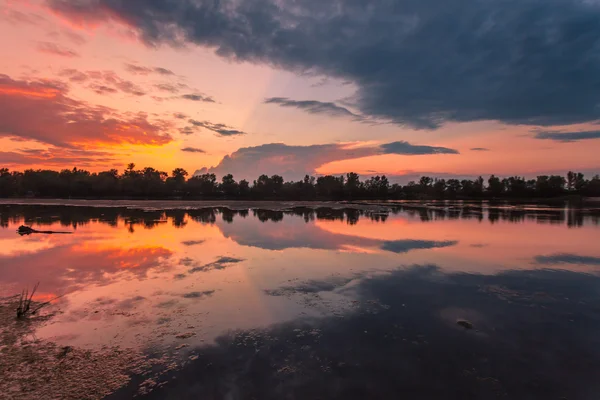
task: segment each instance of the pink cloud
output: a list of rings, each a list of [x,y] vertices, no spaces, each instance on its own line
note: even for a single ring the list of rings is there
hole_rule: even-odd
[[[170,126],[169,122],[162,121],[150,122],[145,113],[123,114],[111,108],[91,105],[85,102],[73,99],[67,96],[68,90],[64,83],[46,80],[30,81],[13,80],[8,75],[0,75],[0,137],[18,137],[38,141],[60,147],[72,147],[83,144],[106,144],[163,145],[172,141],[171,136],[166,132]]]
[[[61,45],[55,43],[49,42],[39,42],[37,48],[38,51],[43,53],[65,57],[79,57],[79,54],[74,51],[67,48]]]

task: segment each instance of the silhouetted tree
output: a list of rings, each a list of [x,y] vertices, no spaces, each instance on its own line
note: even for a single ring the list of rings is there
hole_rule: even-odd
[[[94,173],[79,168],[65,169],[60,171],[27,169],[23,172],[11,171],[7,168],[0,168],[0,197],[30,196],[63,198],[72,197],[105,197],[109,198],[126,197],[149,198],[212,198],[216,197],[266,199],[376,199],[479,198],[485,196],[512,198],[527,197],[553,197],[565,194],[588,196],[600,196],[600,179],[597,175],[587,181],[583,174],[570,171],[565,177],[556,175],[542,175],[533,180],[515,176],[501,179],[491,174],[486,188],[483,180],[482,176],[474,180],[440,179],[422,176],[416,184],[413,180],[406,185],[391,184],[386,176],[374,176],[362,182],[356,173],[349,173],[344,176],[325,175],[317,178],[307,175],[302,180],[285,182],[280,175],[260,175],[251,187],[246,179],[237,183],[231,174],[225,175],[218,184],[216,175],[208,173],[190,177],[185,169],[175,168],[170,175],[150,167],[137,170],[131,162],[121,176],[116,169]]]

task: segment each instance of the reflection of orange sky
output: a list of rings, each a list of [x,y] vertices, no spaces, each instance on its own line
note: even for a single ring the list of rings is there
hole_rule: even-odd
[[[39,333],[41,338],[70,333],[69,346],[84,343],[105,344],[115,342],[144,346],[153,341],[174,341],[174,334],[192,325],[198,334],[190,344],[200,344],[231,328],[253,328],[287,320],[311,311],[300,304],[296,295],[276,297],[265,295],[265,291],[312,281],[367,276],[413,265],[437,265],[442,273],[457,272],[495,273],[509,269],[545,268],[533,263],[535,256],[562,253],[600,257],[593,240],[598,234],[598,227],[591,224],[569,230],[565,224],[539,224],[530,220],[520,223],[498,222],[492,225],[486,220],[447,219],[424,222],[405,214],[390,215],[386,222],[376,222],[363,215],[354,226],[344,221],[317,220],[306,223],[301,218],[286,215],[282,221],[261,223],[251,215],[246,218],[235,216],[232,224],[225,223],[217,212],[215,224],[197,222],[186,216],[184,228],[176,228],[171,217],[162,217],[151,229],[137,223],[131,233],[127,223],[120,219],[115,227],[95,220],[79,226],[73,235],[36,235],[20,238],[24,243],[43,242],[44,246],[32,246],[31,252],[0,254],[0,261],[10,267],[0,270],[1,283],[14,284],[9,288],[16,293],[40,280],[40,301],[48,301],[54,293],[67,295],[60,304],[62,313]],[[428,249],[413,249],[399,254],[384,249],[384,242],[395,240],[457,241],[457,245]],[[9,228],[0,230],[0,244],[11,243],[16,227],[23,221],[11,221]],[[222,257],[232,257],[242,261],[204,271],[191,269],[209,265]],[[595,267],[561,264],[559,268],[587,271]],[[191,292],[211,292],[203,298],[185,298]],[[162,308],[156,305],[171,301],[173,308]],[[170,320],[170,325],[157,325],[159,318]],[[63,230],[58,222],[45,229]],[[156,335],[161,328],[168,333]],[[269,248],[268,244],[283,244]],[[98,299],[108,300],[101,305]]]
[[[173,252],[163,247],[150,245],[130,248],[124,247],[113,247],[100,244],[86,243],[85,244],[75,245],[70,248],[75,257],[79,254],[88,254],[91,256],[101,254],[108,260],[116,265],[120,268],[128,269],[135,268],[145,265],[150,261],[162,257],[170,256]]]

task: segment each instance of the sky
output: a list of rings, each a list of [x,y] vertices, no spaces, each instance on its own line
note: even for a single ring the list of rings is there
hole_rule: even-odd
[[[287,180],[312,175],[356,172],[363,176],[383,174],[400,183],[426,174],[441,177],[471,177],[488,174],[531,176],[577,170],[589,176],[600,172],[600,2],[591,0],[337,0],[0,0],[0,166],[16,170],[32,168],[84,168],[94,172],[114,168],[122,171],[129,162],[166,171],[181,167],[192,173],[233,174],[236,179],[254,179],[262,173],[283,175]]]

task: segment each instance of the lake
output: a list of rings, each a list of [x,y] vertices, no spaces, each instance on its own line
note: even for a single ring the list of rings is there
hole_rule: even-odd
[[[469,203],[455,202],[359,204],[230,204],[205,208],[201,203],[118,203],[116,208],[73,201],[74,206],[11,204],[0,204],[0,297],[11,296],[40,282],[34,300],[42,302],[62,296],[43,309],[53,314],[30,333],[37,340],[80,349],[94,350],[119,347],[153,360],[151,369],[129,374],[130,379],[108,397],[122,400],[137,394],[145,398],[200,399],[378,399],[599,399],[600,383],[600,210],[562,205]],[[20,224],[39,230],[71,233],[17,235]]]

